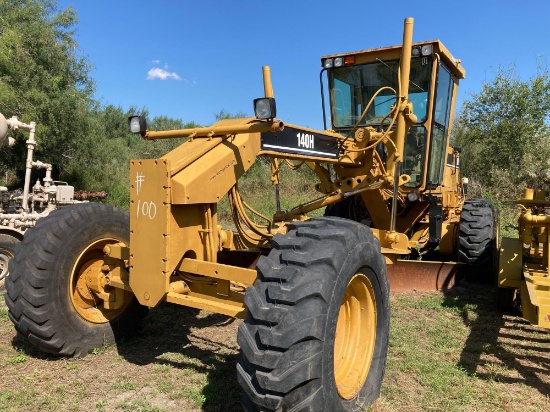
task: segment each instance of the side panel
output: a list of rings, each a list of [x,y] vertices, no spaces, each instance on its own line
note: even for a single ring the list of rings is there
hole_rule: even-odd
[[[131,162],[131,226],[130,285],[142,305],[156,306],[168,293],[170,276],[184,257],[215,262],[218,243],[218,236],[216,208],[217,203],[255,161],[260,145],[260,133],[236,135],[223,140],[202,138],[183,144],[188,150],[176,149],[159,160],[135,160]],[[181,158],[187,159],[183,164]]]
[[[260,133],[240,134],[226,139],[218,145],[177,172],[172,178],[171,203],[176,204],[217,203],[235,184],[240,177],[250,168],[255,161],[260,148]],[[173,153],[169,153],[165,158],[170,159]]]
[[[520,239],[510,238],[502,238],[500,249],[499,260],[498,287],[508,287],[519,288],[520,286],[522,275],[522,264],[523,266],[522,257],[522,245]]]
[[[170,212],[170,190],[169,177],[170,164],[169,160],[133,160],[130,166],[131,187],[130,200],[130,241],[131,245],[130,262],[130,285],[140,303],[149,306],[155,306],[164,296],[168,289],[170,272],[168,268],[169,256],[168,252]]]

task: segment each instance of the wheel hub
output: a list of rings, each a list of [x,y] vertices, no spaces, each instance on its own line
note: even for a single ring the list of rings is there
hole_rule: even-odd
[[[334,348],[334,371],[337,390],[340,397],[347,400],[355,398],[366,381],[371,364],[376,340],[376,304],[373,287],[369,279],[363,273],[357,273],[350,281],[341,304],[336,329]]]
[[[12,256],[11,256],[5,251],[1,250],[0,253],[0,280],[4,279],[8,274],[8,263]]]
[[[108,273],[109,267],[105,265],[103,248],[107,245],[119,243],[116,239],[103,239],[93,243],[86,248],[78,258],[71,275],[71,279],[70,298],[73,305],[78,314],[86,320],[93,323],[106,323],[120,315],[126,308],[131,301],[133,295],[131,292],[112,287],[108,284],[107,280],[106,271]]]

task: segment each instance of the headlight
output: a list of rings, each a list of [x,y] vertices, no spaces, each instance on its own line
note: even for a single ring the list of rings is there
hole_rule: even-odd
[[[146,122],[145,117],[141,116],[132,116],[128,118],[129,120],[129,131],[134,134],[138,134],[138,133],[144,136],[146,131]]]
[[[412,57],[420,57],[421,53],[421,48],[418,46],[414,46],[412,49]]]
[[[418,192],[414,191],[412,191],[407,194],[408,201],[409,200],[411,202],[415,202],[419,199],[419,195]]]
[[[427,56],[433,54],[433,44],[425,44],[427,45],[423,45],[421,49],[422,56]]]
[[[339,57],[334,59],[334,67],[340,67],[344,65],[344,59],[343,57]]]
[[[255,115],[257,119],[272,119],[276,117],[276,104],[274,98],[259,98],[254,100],[254,109]]]
[[[323,63],[323,67],[326,69],[332,68],[333,66],[333,62],[334,62],[332,58],[327,58],[329,59],[325,59]]]

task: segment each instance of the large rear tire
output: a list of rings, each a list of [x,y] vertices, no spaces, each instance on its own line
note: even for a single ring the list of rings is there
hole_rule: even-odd
[[[9,316],[18,332],[41,351],[57,355],[78,357],[132,335],[147,310],[139,304],[131,292],[124,292],[123,305],[116,309],[105,309],[99,297],[86,285],[85,276],[103,265],[103,249],[105,245],[121,242],[129,245],[129,213],[105,204],[90,203],[65,207],[38,221],[37,225],[26,232],[23,242],[17,247],[15,256],[9,265],[10,274],[6,279],[6,301]]]
[[[239,328],[238,341],[242,351],[238,363],[238,379],[243,389],[243,405],[246,411],[293,411],[301,410],[350,411],[367,407],[379,396],[381,383],[385,370],[388,345],[390,315],[389,302],[389,286],[386,276],[385,260],[380,251],[380,244],[368,227],[349,220],[333,217],[323,217],[290,225],[286,235],[276,235],[272,241],[272,252],[258,262],[258,280],[246,292],[245,300],[249,313]]]
[[[496,268],[498,260],[497,237],[498,228],[496,214],[488,201],[481,199],[469,200],[465,202],[461,213],[459,225],[459,245],[458,249],[459,261],[466,264],[465,270],[465,274],[473,279],[481,280],[489,282],[493,281],[496,273]]]

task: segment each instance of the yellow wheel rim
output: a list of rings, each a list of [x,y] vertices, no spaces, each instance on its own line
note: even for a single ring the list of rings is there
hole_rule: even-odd
[[[373,287],[369,279],[363,274],[357,273],[350,281],[341,304],[336,329],[334,348],[334,371],[337,390],[340,397],[347,400],[352,399],[357,395],[365,383],[372,361],[376,338],[376,304]]]
[[[101,269],[104,264],[104,254],[103,249],[106,245],[119,243],[118,240],[109,238],[99,240],[91,244],[81,253],[76,262],[71,273],[69,293],[72,304],[79,315],[86,320],[90,322],[99,324],[108,322],[118,317],[125,311],[132,299],[132,293],[124,290],[123,299],[123,305],[116,309],[105,309],[103,300],[86,284],[86,276],[96,276],[101,275]],[[110,290],[108,285],[105,290]]]

